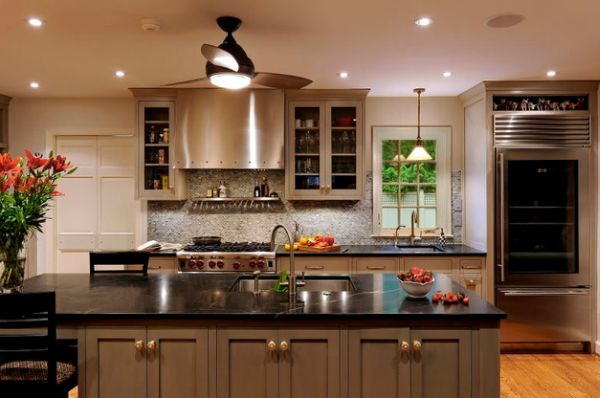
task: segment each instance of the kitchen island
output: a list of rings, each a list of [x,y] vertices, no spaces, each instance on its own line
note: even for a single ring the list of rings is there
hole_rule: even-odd
[[[300,291],[296,303],[290,303],[286,294],[263,291],[257,294],[240,288],[239,278],[248,279],[247,274],[211,274],[102,275],[48,274],[26,280],[25,291],[56,290],[60,335],[78,339],[80,397],[304,397],[448,397],[499,397],[499,323],[507,315],[441,274],[437,274],[433,290],[462,291],[470,298],[470,304],[434,304],[429,300],[410,300],[402,290],[394,274],[355,274],[336,277],[338,281],[346,281],[347,287],[334,291]],[[312,276],[326,281],[332,277]]]

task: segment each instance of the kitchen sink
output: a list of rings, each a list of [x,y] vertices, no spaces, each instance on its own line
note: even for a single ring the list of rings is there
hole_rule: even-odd
[[[396,245],[397,249],[402,252],[409,253],[427,253],[444,252],[444,248],[436,245]]]
[[[297,284],[298,282],[297,290],[302,291],[321,292],[326,291],[330,292],[355,291],[354,285],[348,276],[329,276],[325,277],[312,275],[304,278],[298,275]],[[254,292],[254,278],[250,276],[241,276],[230,291],[250,292]],[[277,283],[278,279],[276,275],[263,276],[259,277],[258,286],[259,291],[267,291],[274,287]]]

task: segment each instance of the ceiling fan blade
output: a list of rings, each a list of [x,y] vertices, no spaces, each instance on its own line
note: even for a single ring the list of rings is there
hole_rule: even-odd
[[[203,44],[201,50],[204,57],[210,62],[215,65],[223,67],[231,70],[237,72],[239,69],[239,65],[234,56],[227,51],[215,46],[207,44]]]
[[[296,76],[290,75],[271,73],[257,72],[253,78],[252,82],[258,84],[269,87],[285,89],[299,89],[308,85],[312,83],[312,80]]]
[[[206,77],[201,77],[203,78],[199,78],[183,81],[181,81],[173,83],[165,84],[160,87],[163,87],[177,86],[180,85],[187,84],[204,81],[208,80],[208,78]]]

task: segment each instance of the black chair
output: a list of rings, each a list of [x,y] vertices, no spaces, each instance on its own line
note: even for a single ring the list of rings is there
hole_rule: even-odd
[[[55,292],[42,292],[40,293],[26,293],[0,294],[0,396],[9,398],[16,397],[68,397],[68,392],[77,385],[77,370],[75,362],[70,363],[59,360],[59,351],[56,337]]]
[[[92,275],[98,273],[140,273],[147,276],[149,257],[149,252],[133,251],[127,251],[125,252],[90,252],[90,274]],[[114,266],[116,265],[124,265],[124,268],[119,270],[113,269],[107,270],[97,269],[97,267],[108,266]],[[141,266],[141,269],[134,269],[127,266]]]

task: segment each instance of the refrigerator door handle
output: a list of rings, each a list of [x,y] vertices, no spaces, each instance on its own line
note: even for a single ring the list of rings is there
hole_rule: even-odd
[[[500,214],[500,221],[499,219],[500,227],[500,263],[496,265],[499,267],[500,275],[500,281],[503,282],[505,281],[504,268],[505,258],[504,254],[505,250],[505,228],[504,230],[505,214],[504,204],[505,198],[505,192],[504,159],[504,155],[501,151],[498,155],[498,159],[500,171]]]
[[[544,296],[564,296],[581,295],[585,295],[589,294],[589,289],[577,289],[579,288],[569,289],[561,288],[553,289],[506,289],[500,290],[500,293],[506,296],[515,297],[521,297]]]

